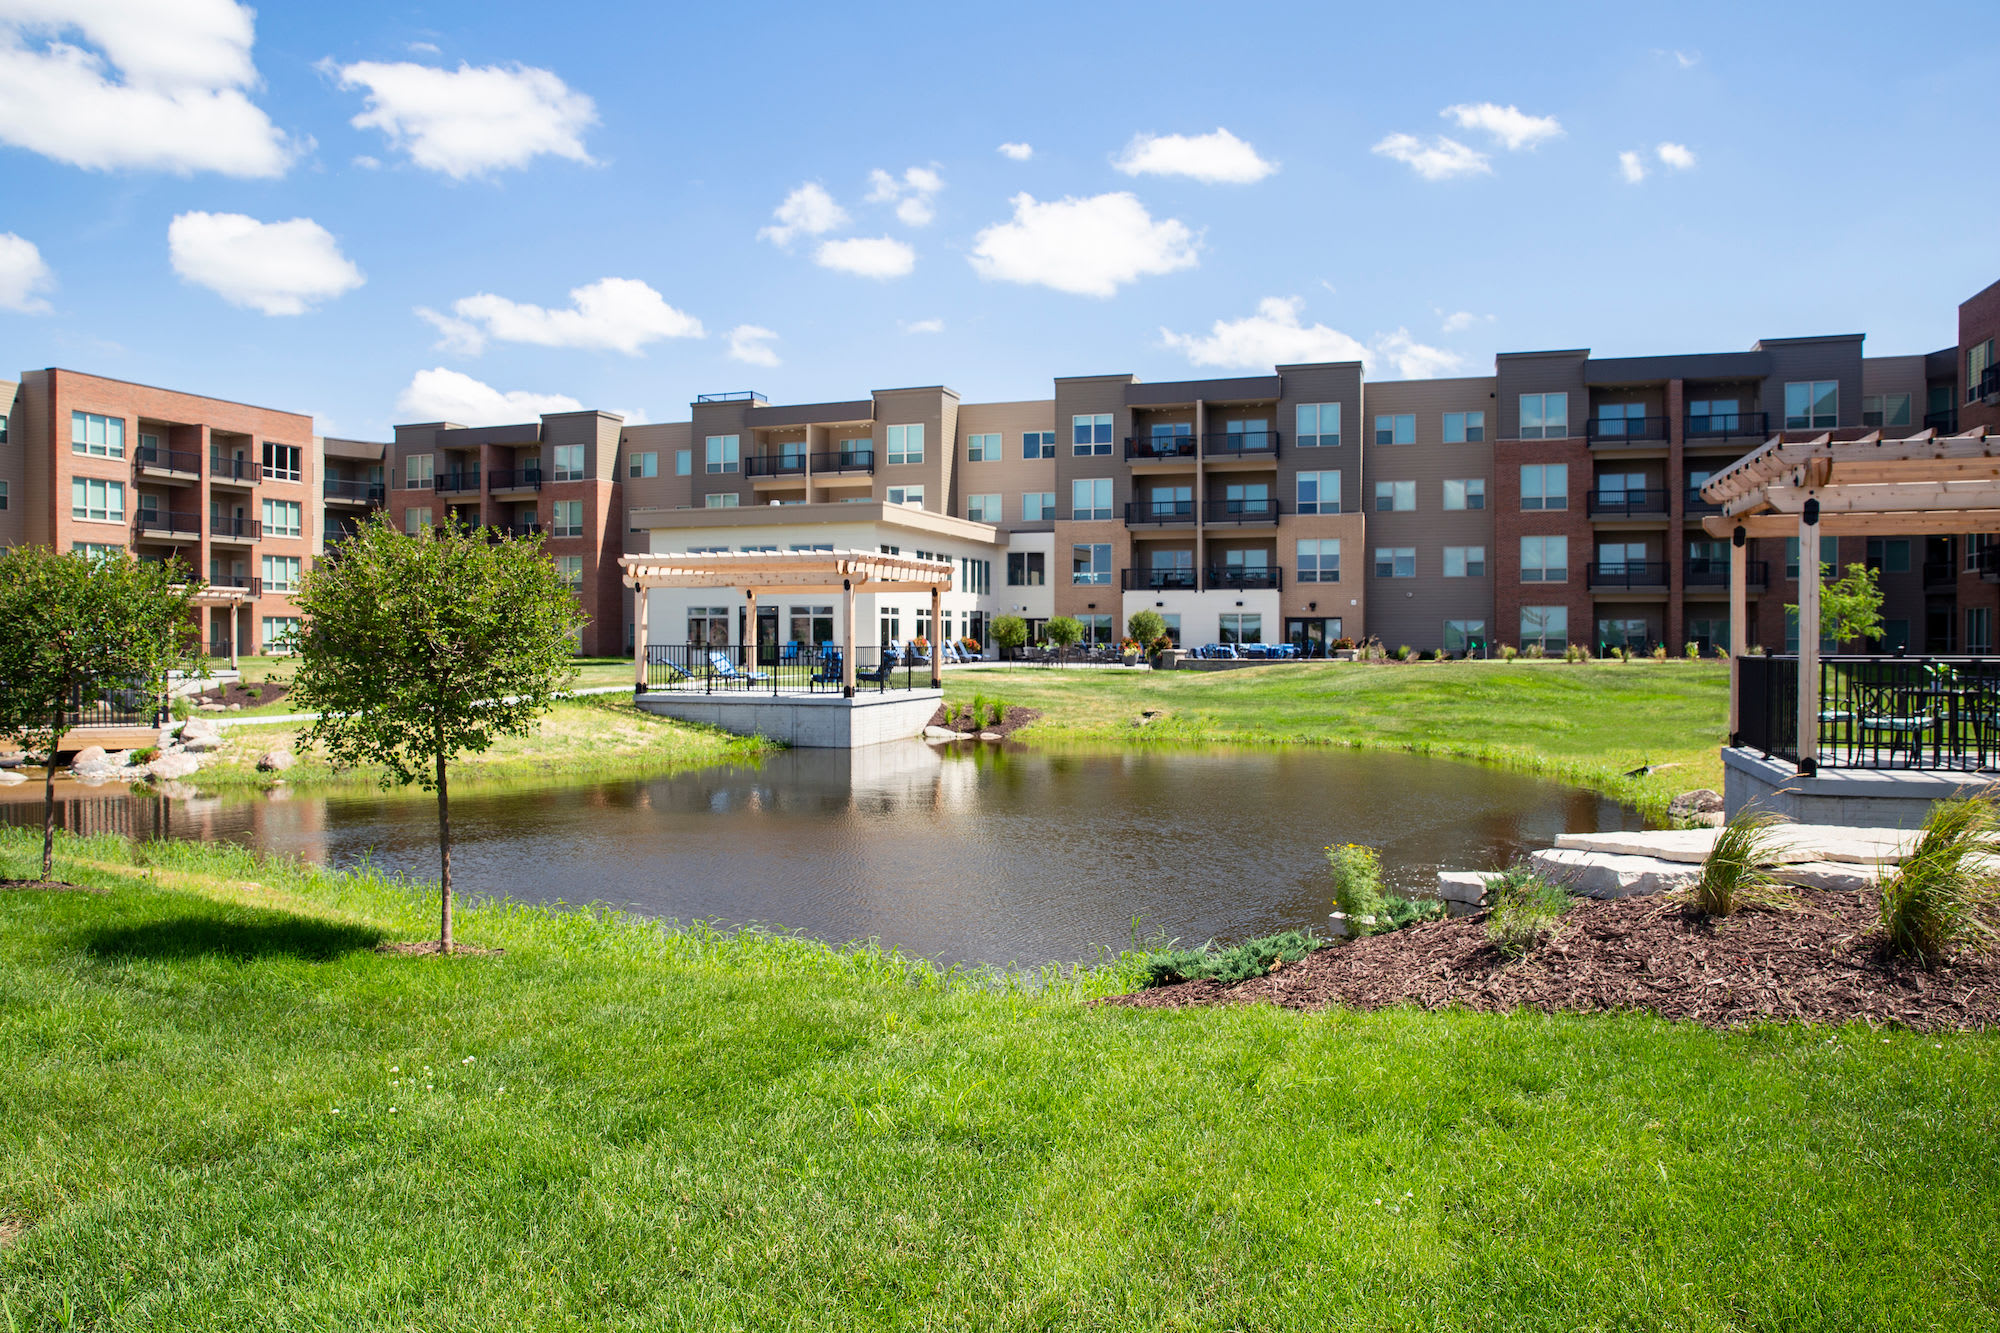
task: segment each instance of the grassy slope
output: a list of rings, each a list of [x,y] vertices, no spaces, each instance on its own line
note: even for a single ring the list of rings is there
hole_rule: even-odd
[[[1352,745],[1478,759],[1574,780],[1661,817],[1673,795],[1693,787],[1721,788],[1720,747],[1727,722],[1727,668],[1721,663],[1618,664],[1506,663],[1396,665],[1280,665],[1223,672],[1063,671],[1034,668],[969,672],[947,676],[947,702],[956,705],[982,693],[1043,710],[1045,716],[1021,735],[1027,741],[1163,745],[1218,742]],[[1633,780],[1622,775],[1647,764],[1679,764],[1663,773]],[[1146,708],[1166,714],[1143,727],[1133,725]]]
[[[1094,1010],[1076,1000],[1119,979],[1112,968],[1040,994],[981,990],[871,955],[756,937],[730,941],[529,908],[468,911],[462,934],[508,955],[446,962],[377,956],[365,946],[429,929],[430,904],[395,885],[256,862],[235,849],[156,843],[146,870],[112,838],[62,845],[64,875],[113,889],[107,896],[0,893],[0,1214],[34,1224],[0,1255],[0,1327],[124,1329],[966,1328],[1131,1329],[2000,1328],[2000,1159],[1992,1152],[2000,1078],[1995,1037],[1778,1029],[1727,1035],[1640,1018]],[[29,839],[0,833],[0,876],[29,868]]]

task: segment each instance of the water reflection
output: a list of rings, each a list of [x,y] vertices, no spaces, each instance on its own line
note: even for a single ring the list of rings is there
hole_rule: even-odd
[[[1123,944],[1134,916],[1181,939],[1234,938],[1323,922],[1331,906],[1322,846],[1349,840],[1378,846],[1391,879],[1406,890],[1426,888],[1438,868],[1496,867],[1563,832],[1639,826],[1636,815],[1587,792],[1520,775],[1417,757],[1313,749],[1096,754],[987,747],[945,754],[914,741],[853,752],[786,751],[757,766],[717,768],[647,781],[462,793],[453,798],[455,879],[468,888],[539,901],[605,901],[658,916],[777,923],[836,941],[871,936],[937,960],[1032,961],[1087,958],[1093,946]],[[61,801],[64,827],[144,838],[224,839],[343,867],[363,860],[424,876],[435,875],[435,809],[427,800],[370,793],[179,799],[69,788]],[[0,796],[0,819],[37,823],[40,793],[15,788]]]

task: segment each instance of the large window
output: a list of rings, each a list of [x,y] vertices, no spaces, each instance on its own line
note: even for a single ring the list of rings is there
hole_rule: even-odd
[[[553,480],[558,482],[585,479],[584,445],[579,444],[553,446]],[[732,472],[735,455],[733,450],[731,454]],[[726,437],[733,441],[736,437]]]
[[[1525,606],[1521,608],[1520,630],[1521,646],[1538,645],[1545,651],[1560,652],[1567,648],[1567,608],[1562,606]]]
[[[405,511],[405,532],[409,535],[417,535],[429,527],[432,520],[432,509],[428,507],[411,507]]]
[[[1486,549],[1482,546],[1448,546],[1443,549],[1443,575],[1448,578],[1483,578],[1486,574]]]
[[[262,515],[263,535],[267,537],[298,537],[301,533],[302,506],[300,502],[265,498],[262,502]]]
[[[1742,428],[1739,399],[1718,399],[1692,400],[1687,404],[1687,432],[1694,435],[1733,434]]]
[[[1082,478],[1073,480],[1072,508],[1071,521],[1106,520],[1112,518],[1112,478]]]
[[[72,543],[71,552],[95,559],[106,559],[123,557],[126,548],[116,544],[93,543],[77,541]]]
[[[1077,544],[1072,546],[1072,583],[1078,585],[1108,585],[1111,581],[1111,545],[1107,543],[1093,544]]]
[[[1297,512],[1301,514],[1339,514],[1341,510],[1341,475],[1340,471],[1303,472],[1297,475]]]
[[[1261,614],[1229,612],[1220,616],[1220,641],[1225,644],[1262,643]]]
[[[1647,558],[1647,548],[1645,542],[1599,542],[1597,546],[1598,573],[1608,577],[1630,577],[1636,579],[1643,573]]]
[[[1010,552],[1007,557],[1007,584],[1014,587],[1043,586],[1046,580],[1045,555],[1038,551]]]
[[[695,607],[687,609],[687,634],[689,645],[697,647],[719,647],[729,645],[731,613],[728,607]]]
[[[1447,443],[1484,442],[1484,411],[1466,412],[1449,412],[1443,414],[1443,439]]]
[[[922,508],[924,504],[925,488],[921,484],[912,486],[891,486],[886,489],[887,502],[893,504]]]
[[[808,646],[829,644],[833,641],[834,608],[830,605],[793,605],[788,610],[790,641]]]
[[[281,444],[267,441],[262,444],[262,471],[265,478],[274,480],[297,481],[301,479],[303,450],[301,446]]]
[[[1300,404],[1297,409],[1296,444],[1300,447],[1338,447],[1341,442],[1341,403],[1321,403],[1317,404]]]
[[[1868,538],[1866,549],[1866,561],[1869,567],[1883,573],[1909,573],[1911,544],[1908,538]]]
[[[1521,466],[1521,509],[1525,511],[1536,510],[1567,510],[1567,464],[1543,464]]]
[[[658,453],[654,451],[633,453],[629,458],[629,475],[633,478],[650,478],[658,476]]]
[[[432,490],[434,473],[434,454],[413,454],[406,456],[406,463],[404,489]]]
[[[1965,395],[1967,402],[1978,401],[1984,394],[1984,379],[1996,366],[1995,352],[1996,342],[1990,338],[1980,343],[1968,347],[1966,353],[1966,370]]]
[[[72,412],[72,447],[74,453],[100,457],[121,458],[125,456],[125,422],[123,418],[80,412]]]
[[[1410,481],[1378,481],[1375,485],[1375,510],[1379,512],[1402,511],[1414,511],[1416,482]]]
[[[1863,401],[1863,425],[1873,427],[1906,427],[1912,424],[1912,395],[1908,393],[1897,394],[1865,395]]]
[[[1112,416],[1107,414],[1073,416],[1072,451],[1074,456],[1108,456],[1112,450]]]
[[[732,434],[705,437],[705,471],[710,474],[732,473],[738,471],[740,462],[740,437]],[[561,479],[560,465],[562,460],[558,449],[558,479]]]
[[[1052,521],[1055,517],[1054,492],[1028,492],[1022,494],[1022,518],[1024,522]]]
[[[1056,436],[1054,431],[1036,431],[1024,432],[1022,436],[1023,458],[1029,460],[1055,457]]]
[[[271,592],[289,592],[298,585],[301,571],[301,557],[291,556],[263,555],[261,559],[262,577],[265,590]]]
[[[583,502],[579,500],[553,502],[552,511],[552,524],[551,535],[557,537],[573,537],[582,536],[584,531]]]
[[[970,434],[967,438],[967,461],[999,461],[1002,457],[1002,436],[997,433]]]
[[[1630,438],[1645,438],[1647,410],[1643,403],[1599,403],[1596,409],[1596,433],[1600,439]]]
[[[299,617],[265,616],[261,618],[261,643],[263,652],[267,654],[282,655],[291,653],[294,649],[294,643],[300,622]]]
[[[1799,554],[1799,538],[1786,538],[1786,553],[1785,578],[1797,579],[1800,573]],[[1821,536],[1820,541],[1820,558],[1822,566],[1838,566],[1838,538],[1834,536]]]
[[[1374,571],[1377,578],[1415,578],[1415,548],[1376,548],[1374,555]]]
[[[1446,652],[1457,654],[1485,653],[1487,646],[1487,626],[1483,618],[1443,621],[1442,647]]]
[[[581,588],[583,580],[583,557],[571,555],[555,557],[556,572],[563,583],[573,590]]]
[[[706,508],[714,509],[719,508],[733,508],[740,507],[740,497],[735,493],[729,492],[707,494],[704,498],[704,504]]]
[[[1568,437],[1567,393],[1520,394],[1519,401],[1519,439],[1557,439]]]
[[[886,427],[887,459],[888,464],[921,464],[924,460],[925,445],[924,436],[925,426],[920,424],[893,425]]]
[[[966,516],[969,520],[996,524],[1002,521],[1002,496],[996,493],[968,495]]]
[[[1785,429],[1811,429],[1832,428],[1838,424],[1838,381],[1787,382],[1785,386]]]
[[[1567,538],[1563,536],[1542,536],[1520,538],[1521,582],[1562,582],[1567,580]]]
[[[72,518],[117,522],[123,522],[125,517],[125,486],[123,482],[81,478],[72,478]]]
[[[1992,628],[1992,612],[1990,608],[1968,608],[1966,612],[1965,650],[1968,654],[1983,655],[1990,653],[1993,647]]]
[[[1378,414],[1375,418],[1375,444],[1383,445],[1413,444],[1415,437],[1415,414]]]
[[[1652,639],[1649,623],[1642,617],[1600,617],[1597,621],[1596,638],[1600,650],[1625,649],[1637,652],[1645,651]]]
[[[1483,510],[1486,506],[1485,482],[1483,478],[1448,479],[1443,482],[1442,507],[1448,511],[1471,510]]]
[[[1337,583],[1340,578],[1340,551],[1341,543],[1339,539],[1300,539],[1297,543],[1297,581],[1301,583]]]

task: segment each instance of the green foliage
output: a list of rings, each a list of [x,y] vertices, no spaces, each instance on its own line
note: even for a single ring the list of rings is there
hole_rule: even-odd
[[[1835,566],[1822,564],[1823,583],[1820,592],[1820,616],[1823,636],[1839,643],[1880,637],[1882,632],[1881,608],[1883,599],[1877,571],[1862,563],[1849,563],[1845,574],[1836,579],[1831,578]],[[1796,619],[1799,609],[1797,604],[1787,604],[1786,611]]]
[[[1891,950],[1930,964],[1958,949],[1989,947],[2000,935],[1995,918],[2000,901],[1991,859],[2000,854],[2000,816],[1991,797],[1969,796],[1936,802],[1927,818],[1919,841],[1909,857],[1881,885],[1880,916]]]
[[[185,696],[178,696],[172,699],[170,710],[172,718],[178,721],[186,721],[193,717],[196,711],[194,703]]]
[[[1564,887],[1551,882],[1525,865],[1518,865],[1487,879],[1490,904],[1485,928],[1490,941],[1502,952],[1519,959],[1553,936],[1570,904],[1570,895]]]
[[[1433,898],[1413,898],[1385,891],[1372,933],[1382,933],[1446,918],[1447,910],[1443,902]]]
[[[1048,642],[1061,648],[1066,649],[1074,645],[1084,637],[1084,628],[1080,621],[1068,616],[1058,616],[1047,621],[1044,627],[1044,637]]]
[[[1291,931],[1258,938],[1219,949],[1212,940],[1198,949],[1165,949],[1144,959],[1144,985],[1155,987],[1193,980],[1212,980],[1222,984],[1231,984],[1269,973],[1275,961],[1296,962],[1323,945],[1311,931]]]
[[[989,636],[997,646],[1007,649],[1018,649],[1027,642],[1027,624],[1021,616],[1014,614],[1005,614],[993,619],[989,626]]]
[[[1004,724],[1008,705],[1003,698],[995,697],[988,700],[988,712],[985,724],[996,729]]]
[[[1687,899],[1697,910],[1709,916],[1726,917],[1748,906],[1782,907],[1791,899],[1767,868],[1777,860],[1773,830],[1784,822],[1777,814],[1745,806],[1722,827],[1695,883],[1686,892]]]
[[[1127,622],[1127,632],[1130,637],[1143,645],[1149,645],[1167,635],[1167,626],[1164,616],[1153,608],[1142,608],[1131,615]]]
[[[1350,932],[1357,935],[1369,933],[1369,920],[1382,921],[1388,914],[1382,887],[1379,855],[1373,848],[1353,843],[1326,846],[1324,850],[1333,874],[1335,905],[1347,918]]]
[[[148,763],[159,756],[160,751],[158,746],[145,746],[134,749],[131,754],[132,763],[143,764]]]
[[[1687,661],[1697,661],[1700,657],[1700,646],[1697,641],[1689,640],[1683,644],[1683,655]]]

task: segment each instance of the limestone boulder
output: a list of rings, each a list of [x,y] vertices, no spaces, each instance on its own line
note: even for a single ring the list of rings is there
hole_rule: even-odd
[[[167,780],[189,777],[199,770],[200,763],[197,757],[183,752],[161,754],[146,766],[146,771],[152,778]]]
[[[926,740],[958,740],[961,734],[949,728],[937,726],[925,726],[922,735]]]
[[[1486,902],[1489,874],[1477,872],[1441,871],[1437,877],[1436,893],[1445,904],[1449,915],[1456,916],[1468,915],[1482,908]]]
[[[76,752],[72,760],[72,767],[79,767],[103,764],[108,760],[107,752],[100,746],[93,745]]]
[[[184,743],[202,738],[213,739],[221,737],[221,729],[215,721],[205,718],[192,718],[184,724],[179,734]]]
[[[1687,823],[1715,827],[1721,826],[1725,821],[1723,797],[1711,789],[1695,789],[1676,796],[1670,804],[1668,812],[1671,818]]]
[[[1689,887],[1700,874],[1700,866],[1696,863],[1599,851],[1588,851],[1561,846],[1533,853],[1529,864],[1538,873],[1578,895],[1599,898],[1616,898],[1673,891]]]
[[[187,740],[181,748],[188,754],[206,754],[220,749],[226,744],[220,736],[201,735]]]
[[[257,761],[256,767],[259,772],[283,772],[294,765],[294,757],[290,752],[282,750],[270,750],[261,755]]]
[[[24,775],[12,769],[0,769],[0,787],[16,785],[24,783],[28,780]]]

